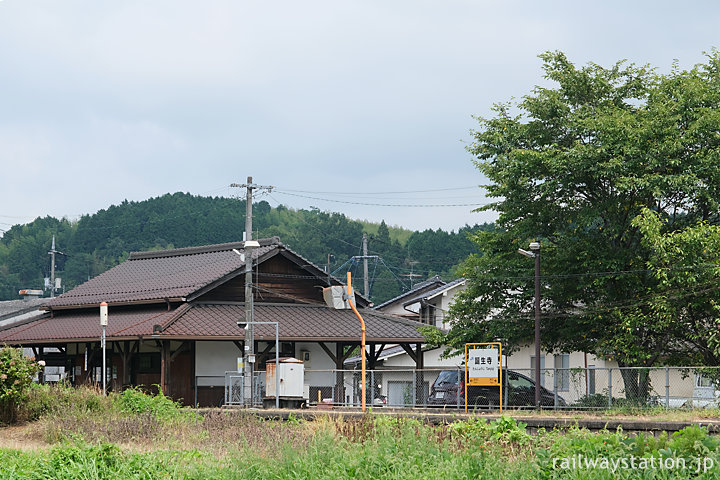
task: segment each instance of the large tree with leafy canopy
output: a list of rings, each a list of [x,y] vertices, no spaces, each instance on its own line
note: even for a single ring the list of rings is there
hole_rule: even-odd
[[[705,63],[686,71],[676,67],[666,74],[620,62],[609,68],[593,64],[578,68],[560,51],[541,54],[546,79],[554,83],[553,87],[538,87],[518,102],[495,105],[493,118],[478,118],[481,127],[473,132],[474,142],[468,147],[479,170],[488,178],[487,194],[497,200],[481,209],[498,211],[498,232],[479,232],[474,238],[481,253],[468,259],[463,270],[470,280],[468,289],[453,308],[454,326],[444,340],[457,347],[467,341],[501,339],[512,349],[533,340],[533,263],[516,252],[535,238],[542,243],[542,338],[545,349],[566,351],[581,350],[617,360],[620,365],[647,366],[684,360],[691,345],[669,338],[678,331],[671,319],[659,320],[654,294],[662,281],[649,267],[655,248],[643,239],[644,229],[634,220],[646,208],[663,218],[659,234],[680,230],[697,222],[718,223],[720,191],[720,55],[714,50]],[[646,395],[647,384],[636,374],[629,373],[624,377],[627,395]],[[673,300],[683,303],[682,291]]]

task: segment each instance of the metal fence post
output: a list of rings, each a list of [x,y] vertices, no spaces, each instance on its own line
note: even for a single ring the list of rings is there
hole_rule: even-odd
[[[370,370],[370,383],[371,381],[370,396],[371,396],[370,401],[371,406],[374,405],[374,401],[376,394],[376,388],[374,370]]]
[[[665,368],[665,378],[666,382],[665,389],[665,407],[669,409],[670,397],[669,368],[667,365]]]
[[[504,386],[501,386],[501,388],[504,388],[503,393],[503,407],[507,409],[509,400],[508,398],[509,394],[509,390],[508,385],[509,385],[508,380],[507,369],[506,371],[502,373],[502,379]]]
[[[557,376],[558,374],[558,370],[556,367],[553,371],[554,395],[554,406],[553,404],[554,410],[557,410],[558,404],[558,392],[557,394],[558,386]]]
[[[417,405],[417,376],[413,374],[412,389],[413,390],[412,397],[412,405],[413,407]]]
[[[457,409],[461,408],[461,389],[462,381],[461,376],[463,372],[462,371],[458,369],[458,372],[456,384],[456,399]]]
[[[199,377],[195,376],[194,380],[194,408],[198,408],[198,390],[197,392],[198,384],[198,378]]]
[[[612,408],[612,368],[608,368],[608,408]]]

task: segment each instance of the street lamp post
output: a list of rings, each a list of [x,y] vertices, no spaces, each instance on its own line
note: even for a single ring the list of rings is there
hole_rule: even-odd
[[[101,302],[100,307],[100,324],[102,328],[101,344],[102,354],[102,373],[103,395],[106,395],[106,328],[108,324],[108,304],[105,302]]]
[[[540,358],[541,350],[540,343],[541,339],[540,334],[540,242],[533,242],[529,244],[530,252],[522,249],[518,249],[519,253],[535,260],[535,297],[534,301],[535,311],[535,322],[534,327],[535,349],[535,403],[536,409],[540,407],[541,400],[540,381],[540,369],[541,365]]]
[[[239,328],[246,329],[246,334],[248,331],[245,327],[261,324],[275,325],[275,400],[276,409],[279,409],[279,390],[280,386],[279,369],[279,322],[251,321],[253,322],[238,320],[237,324]],[[252,376],[250,379],[252,383]],[[251,399],[251,405],[252,403],[252,397]]]

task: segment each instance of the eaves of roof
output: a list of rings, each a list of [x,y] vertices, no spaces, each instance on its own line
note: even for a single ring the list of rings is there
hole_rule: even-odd
[[[467,279],[463,278],[459,278],[442,286],[436,288],[432,290],[426,292],[414,298],[403,303],[403,307],[409,306],[422,300],[429,300],[443,294],[448,291],[452,289],[465,283]]]
[[[201,303],[185,304],[173,310],[154,307],[129,309],[111,308],[109,321],[106,334],[109,341],[144,338],[199,340],[242,340],[245,332],[237,326],[237,321],[245,318],[245,304],[227,302],[223,303]],[[278,322],[281,341],[296,341],[360,342],[360,322],[351,310],[335,310],[322,305],[256,304],[254,311],[256,321]],[[87,310],[58,312],[53,317],[46,315],[20,325],[15,325],[0,330],[0,343],[15,344],[61,343],[97,340],[101,333],[97,312]],[[424,337],[419,333],[418,328],[426,325],[365,309],[360,309],[365,321],[367,341],[379,343],[425,343]],[[274,325],[255,325],[255,340],[275,339]]]
[[[446,284],[446,282],[442,281],[439,276],[436,276],[431,279],[427,280],[416,285],[410,290],[380,304],[374,307],[375,310],[379,310],[387,306],[398,302],[404,298],[412,297],[413,298],[417,298],[425,292]]]

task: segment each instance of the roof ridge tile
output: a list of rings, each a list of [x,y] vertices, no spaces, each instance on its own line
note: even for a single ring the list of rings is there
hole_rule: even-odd
[[[150,251],[131,252],[128,260],[144,260],[156,258],[165,258],[169,257],[211,253],[235,249],[244,250],[244,242],[228,242],[230,243],[215,244],[200,246],[186,247],[166,250]],[[278,236],[257,240],[261,247],[273,245],[281,246],[282,244]]]

